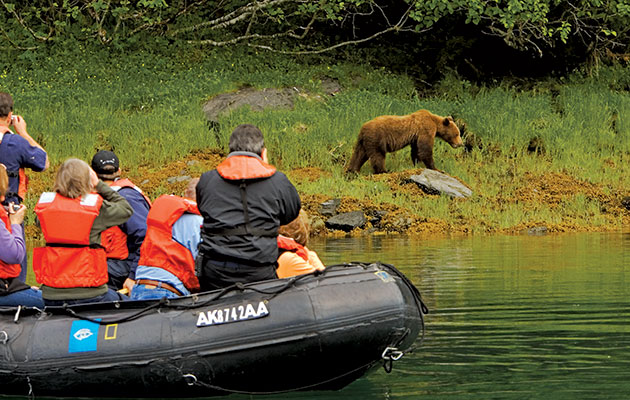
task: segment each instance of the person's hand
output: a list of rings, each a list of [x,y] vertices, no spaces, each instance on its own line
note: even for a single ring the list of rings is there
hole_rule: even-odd
[[[128,293],[132,293],[131,292],[135,284],[135,280],[128,278],[127,278],[123,284],[123,289],[127,289]]]
[[[26,210],[26,206],[23,204],[21,204],[16,212],[12,213],[9,214],[9,217],[11,224],[22,224],[23,221],[25,216]]]
[[[92,168],[90,168],[90,183],[93,189],[95,189],[98,184],[99,180],[98,176]]]
[[[17,115],[13,115],[12,121],[12,125],[15,129],[16,133],[22,136],[28,131],[26,130],[27,126],[25,121],[21,116]]]

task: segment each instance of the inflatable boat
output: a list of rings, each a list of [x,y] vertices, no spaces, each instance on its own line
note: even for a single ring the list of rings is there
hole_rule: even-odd
[[[393,266],[380,263],[347,263],[328,267],[323,273],[232,286],[226,289],[173,299],[103,303],[39,309],[18,307],[0,309],[0,395],[80,397],[206,397],[231,393],[266,394],[303,390],[336,390],[342,388],[375,367],[384,366],[389,373],[394,362],[420,344],[424,329],[423,314],[428,312],[413,284]]]

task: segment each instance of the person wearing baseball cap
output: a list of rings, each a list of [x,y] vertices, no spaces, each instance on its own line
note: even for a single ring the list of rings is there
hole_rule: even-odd
[[[120,160],[114,152],[106,150],[100,150],[92,157],[91,166],[99,178],[117,192],[128,201],[134,212],[127,222],[107,230],[101,234],[102,244],[106,249],[109,278],[108,286],[116,290],[125,288],[130,291],[135,283],[135,274],[140,256],[140,248],[145,237],[147,228],[147,217],[151,204],[149,198],[132,182],[126,178],[121,178]]]

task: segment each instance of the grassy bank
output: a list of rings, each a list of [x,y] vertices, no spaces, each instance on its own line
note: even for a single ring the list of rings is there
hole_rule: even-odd
[[[630,194],[630,116],[630,66],[603,70],[599,76],[588,78],[577,76],[531,85],[526,90],[499,83],[485,87],[449,78],[431,88],[430,95],[421,95],[410,78],[364,65],[320,59],[295,59],[236,51],[204,53],[191,49],[174,49],[171,54],[86,49],[79,46],[30,56],[2,66],[0,89],[14,95],[16,112],[26,118],[29,132],[48,150],[53,168],[45,174],[30,173],[32,189],[26,203],[32,207],[40,192],[51,188],[55,167],[70,155],[89,160],[97,149],[111,148],[119,155],[124,173],[139,183],[152,198],[167,192],[181,193],[185,182],[167,183],[168,176],[197,175],[216,164],[225,153],[230,132],[239,123],[254,123],[264,131],[272,163],[288,174],[304,199],[305,207],[317,217],[319,202],[333,197],[342,199],[341,209],[388,210],[379,231],[412,233],[457,233],[516,232],[543,226],[550,231],[617,230],[629,227],[630,213],[620,202]],[[350,178],[342,174],[362,123],[382,114],[406,114],[422,108],[440,115],[454,115],[466,124],[470,151],[454,149],[437,140],[433,154],[439,169],[463,181],[475,192],[472,198],[460,200],[425,194],[405,179],[419,170],[411,164],[408,149],[387,156],[387,169],[392,172],[374,177],[366,164],[358,177]],[[219,117],[219,131],[211,131],[202,112],[203,102],[215,95],[245,87],[297,87],[312,94],[299,98],[292,110],[270,109],[258,113],[245,107]],[[334,96],[318,95],[321,79],[336,79],[343,89]],[[542,145],[535,151],[527,151],[532,138]]]

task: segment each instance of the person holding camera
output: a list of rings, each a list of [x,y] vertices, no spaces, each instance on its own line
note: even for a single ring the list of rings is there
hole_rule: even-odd
[[[24,258],[26,251],[22,225],[26,210],[26,206],[10,203],[9,205],[0,207],[0,306],[26,306],[44,308],[41,291],[30,287],[18,279],[21,269],[19,262]],[[0,163],[0,201],[4,201],[6,192],[8,188],[8,176],[4,165]]]
[[[235,128],[229,140],[230,155],[214,169],[204,173],[196,187],[198,207],[203,218],[202,235],[198,258],[199,280],[202,291],[223,288],[236,283],[245,283],[278,278],[276,273],[278,253],[277,239],[279,226],[289,223],[297,217],[301,206],[300,196],[287,176],[268,163],[267,153],[262,132],[255,125],[243,124]]]
[[[28,134],[26,123],[23,117],[13,114],[13,99],[9,93],[0,92],[0,163],[5,165],[9,180],[9,184],[3,204],[13,203],[18,205],[22,203],[26,194],[28,179],[25,173],[26,168],[39,172],[46,170],[49,166],[49,161],[46,151]],[[26,278],[27,268],[26,254],[21,262],[21,269],[18,279],[24,282]],[[11,129],[15,129],[15,134]]]
[[[55,179],[54,191],[42,193],[35,209],[47,246],[35,248],[33,256],[33,269],[38,282],[42,284],[41,290],[46,306],[59,306],[74,304],[125,300],[129,298],[108,287],[108,268],[105,250],[101,245],[101,235],[106,229],[123,223],[129,219],[133,212],[128,202],[118,193],[101,181],[85,161],[70,157],[60,166]]]

